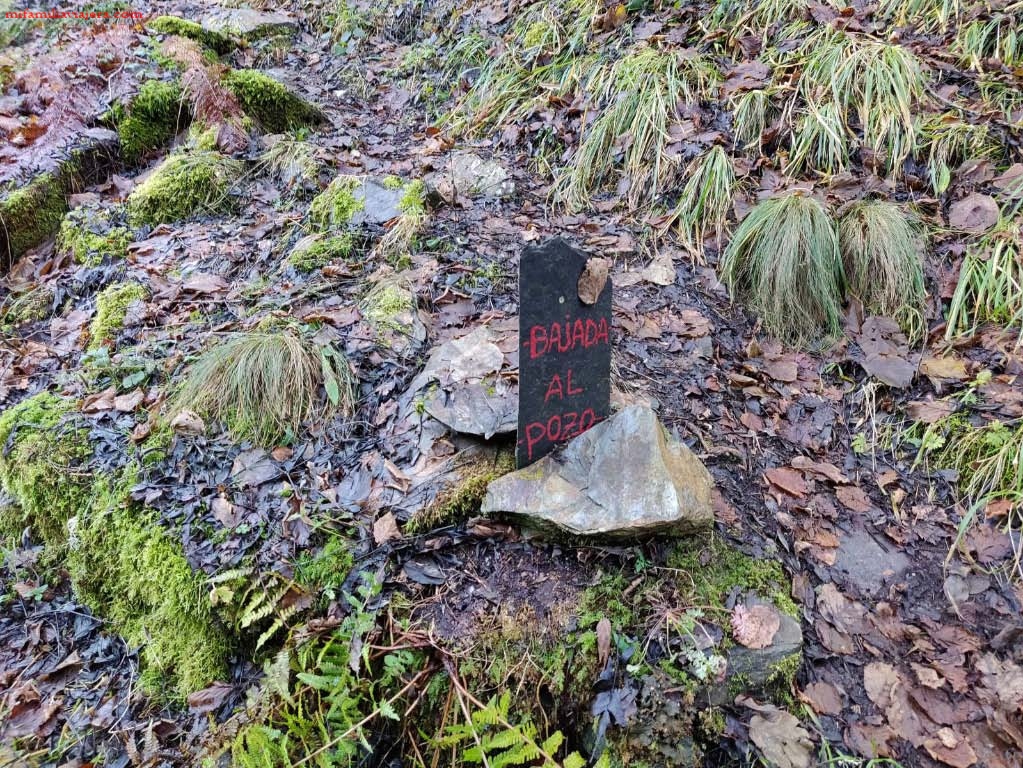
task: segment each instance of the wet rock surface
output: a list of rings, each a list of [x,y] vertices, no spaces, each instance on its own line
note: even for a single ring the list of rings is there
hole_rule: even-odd
[[[568,443],[562,451],[491,483],[483,503],[483,513],[508,513],[540,528],[555,529],[568,534],[622,540],[658,533],[686,534],[710,527],[713,518],[711,477],[701,462],[684,444],[669,435],[652,410],[641,406],[630,406]]]
[[[455,204],[459,201],[475,198],[507,198],[515,194],[515,185],[506,168],[496,161],[487,159],[473,152],[457,151],[452,153],[444,167],[437,171],[427,174],[424,179],[428,192],[450,204]]]

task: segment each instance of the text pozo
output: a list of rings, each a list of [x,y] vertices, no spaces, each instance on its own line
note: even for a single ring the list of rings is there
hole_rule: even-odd
[[[573,370],[569,367],[562,371],[554,373],[547,385],[544,400],[545,405],[553,401],[564,403],[566,408],[542,420],[528,423],[524,434],[519,436],[519,442],[526,444],[527,460],[532,461],[534,449],[537,445],[564,441],[580,435],[597,422],[597,416],[593,408],[571,409],[571,399],[584,393],[585,389],[573,382]],[[530,328],[528,337],[521,343],[531,360],[550,355],[564,355],[579,349],[586,349],[609,344],[609,332],[607,318],[577,320],[566,318],[565,322],[553,322],[548,325],[535,325]]]

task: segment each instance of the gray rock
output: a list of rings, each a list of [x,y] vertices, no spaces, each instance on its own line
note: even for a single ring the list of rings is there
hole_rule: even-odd
[[[366,223],[370,224],[381,225],[401,215],[400,202],[404,193],[402,188],[391,189],[372,179],[365,179],[351,192],[355,197],[363,201],[363,208],[355,212],[350,222],[353,227]]]
[[[834,567],[835,571],[844,577],[844,581],[853,583],[864,596],[873,596],[881,590],[886,578],[896,578],[909,567],[910,562],[906,556],[897,549],[885,547],[879,543],[864,529],[858,528],[850,534],[841,536],[840,543]]]
[[[773,683],[778,681],[779,665],[802,653],[803,638],[800,623],[795,619],[779,610],[780,626],[770,646],[760,649],[753,649],[738,645],[731,646],[726,653],[727,664],[725,682],[708,687],[705,692],[707,703],[713,706],[729,705],[739,693],[757,694]],[[774,605],[770,601],[751,596],[745,600],[747,605]]]
[[[424,182],[428,193],[439,197],[449,204],[454,204],[460,199],[481,197],[486,198],[500,198],[513,196],[515,190],[515,186],[506,169],[495,161],[486,159],[474,153],[462,151],[452,153],[444,169],[425,175]]]
[[[203,20],[203,26],[210,30],[224,35],[244,38],[250,41],[276,35],[296,35],[299,29],[297,20],[289,14],[277,11],[263,11],[247,8],[223,8],[215,11]]]
[[[506,513],[523,518],[540,529],[554,529],[574,535],[623,540],[659,533],[686,534],[711,527],[713,520],[711,476],[699,459],[681,442],[671,437],[651,409],[637,404],[626,408],[569,442],[561,452],[549,455],[534,464],[491,482],[482,506],[482,513]]]
[[[513,432],[517,425],[517,394],[515,388],[498,374],[505,365],[504,354],[495,342],[496,336],[487,326],[480,326],[465,336],[442,344],[432,354],[423,371],[411,385],[414,390],[431,387],[423,398],[426,411],[434,418],[457,432],[481,436],[488,439],[494,435]]]

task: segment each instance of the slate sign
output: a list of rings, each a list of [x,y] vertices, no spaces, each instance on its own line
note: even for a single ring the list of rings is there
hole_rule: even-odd
[[[577,436],[608,416],[610,405],[610,373],[611,281],[607,282],[593,305],[584,304],[579,298],[578,284],[588,258],[559,237],[538,246],[526,248],[521,256],[519,272],[520,313],[519,318],[519,398],[516,464],[520,468],[532,463],[551,451],[556,444]]]

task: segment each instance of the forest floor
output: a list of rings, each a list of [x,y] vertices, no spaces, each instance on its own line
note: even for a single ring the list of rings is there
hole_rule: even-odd
[[[472,659],[486,667],[508,649],[509,625],[543,625],[541,682],[511,665],[504,681],[517,702],[533,696],[552,717],[533,738],[567,735],[529,763],[572,765],[569,750],[598,756],[584,734],[601,695],[610,714],[609,744],[623,726],[606,696],[638,687],[637,648],[656,664],[704,621],[727,631],[739,588],[711,607],[691,601],[691,586],[726,546],[785,571],[776,604],[791,600],[804,634],[800,666],[783,690],[732,697],[685,735],[700,757],[605,757],[629,765],[880,765],[1012,768],[1023,764],[1023,635],[1018,500],[970,498],[942,444],[968,445],[946,420],[1015,426],[1023,414],[1022,359],[1011,322],[946,339],[946,319],[962,261],[984,234],[988,212],[1020,169],[1020,116],[975,101],[974,74],[948,52],[956,30],[902,35],[937,80],[931,95],[989,130],[1000,152],[949,158],[952,179],[935,192],[925,162],[911,157],[888,179],[859,147],[840,172],[784,174],[784,128],[769,123],[755,149],[742,149],[730,131],[731,96],[773,82],[756,33],[710,49],[721,74],[720,89],[670,115],[670,149],[680,169],[713,145],[726,146],[738,179],[724,230],[733,229],[757,201],[796,186],[834,211],[873,194],[913,205],[929,229],[923,335],[913,342],[851,300],[827,345],[778,342],[718,279],[722,238],[708,231],[698,244],[661,230],[674,199],[632,206],[628,184],[607,184],[577,211],[551,197],[559,168],[572,163],[588,107],[548,81],[499,123],[470,131],[442,118],[470,93],[481,66],[447,67],[449,49],[472,30],[490,41],[513,38],[515,19],[532,5],[562,10],[544,21],[560,33],[584,4],[478,3],[348,7],[347,22],[313,6],[279,8],[298,32],[256,40],[221,56],[227,67],[261,69],[322,110],[324,120],[292,130],[285,162],[268,163],[269,130],[214,134],[216,148],[246,164],[230,188],[231,206],[175,222],[129,224],[130,241],[119,258],[79,259],[51,236],[23,251],[1,280],[0,404],[7,410],[45,390],[64,403],[46,430],[70,431],[87,453],[32,455],[33,465],[1,464],[6,540],[0,582],[0,765],[314,765],[444,765],[474,762],[451,727],[459,704],[485,705],[501,686],[468,692]],[[479,488],[450,517],[429,517],[469,456],[507,453],[510,442],[456,436],[425,414],[414,381],[433,349],[486,324],[500,339],[503,383],[517,382],[517,264],[522,248],[556,236],[612,261],[615,402],[648,402],[708,466],[717,488],[714,532],[690,545],[659,538],[626,546],[536,539],[509,523],[478,518]],[[166,38],[144,24],[66,19],[29,24],[0,55],[1,180],[11,191],[52,169],[108,108],[175,70],[153,53]],[[169,427],[168,399],[190,361],[238,332],[266,329],[268,320],[298,324],[320,349],[338,350],[358,380],[353,412],[306,420],[301,432],[268,443],[239,438],[214,417]],[[111,616],[95,610],[106,574],[149,567],[148,555],[100,551],[101,528],[151,535],[114,515],[93,528],[77,504],[131,466],[132,480],[113,507],[140,509],[201,579],[200,599],[223,603],[208,643],[234,636],[226,667],[186,691],[182,675],[155,684],[149,672],[160,664],[125,613],[155,601],[142,588]],[[338,175],[421,179],[462,149],[498,162],[515,192],[426,198],[426,218],[400,253],[370,245],[395,224],[369,225],[355,252],[302,271],[287,256],[310,225],[310,200]],[[714,3],[604,4],[586,26],[590,46],[609,54],[633,45],[715,46],[705,24]],[[203,138],[183,128],[157,149],[104,163],[72,192],[70,207],[116,212],[168,153],[193,152]],[[874,35],[883,22],[866,11],[792,2],[773,4],[796,21]],[[285,741],[299,698],[331,712],[344,685],[355,710]],[[415,299],[392,324],[372,322],[366,288],[379,283],[411,291]],[[102,339],[96,337],[97,296],[122,284],[143,286]],[[117,8],[200,21],[222,8],[211,2],[139,2]],[[34,503],[63,515],[56,544],[33,527]],[[43,290],[43,312],[14,317],[18,300]],[[27,456],[17,440],[24,414],[4,436],[6,456]],[[342,638],[339,668],[324,667],[325,638]],[[239,731],[262,721],[267,744],[239,743]],[[221,104],[207,124],[234,127],[231,104]],[[546,677],[591,673],[581,690]],[[607,687],[598,678],[609,653],[619,659]],[[331,691],[294,688],[334,674]],[[602,658],[595,669],[579,661],[593,646]],[[1022,63],[999,71],[1017,87]],[[176,588],[155,570],[155,592]],[[96,546],[85,558],[54,553]],[[82,535],[64,542],[71,516]],[[555,639],[579,656],[555,655]]]

